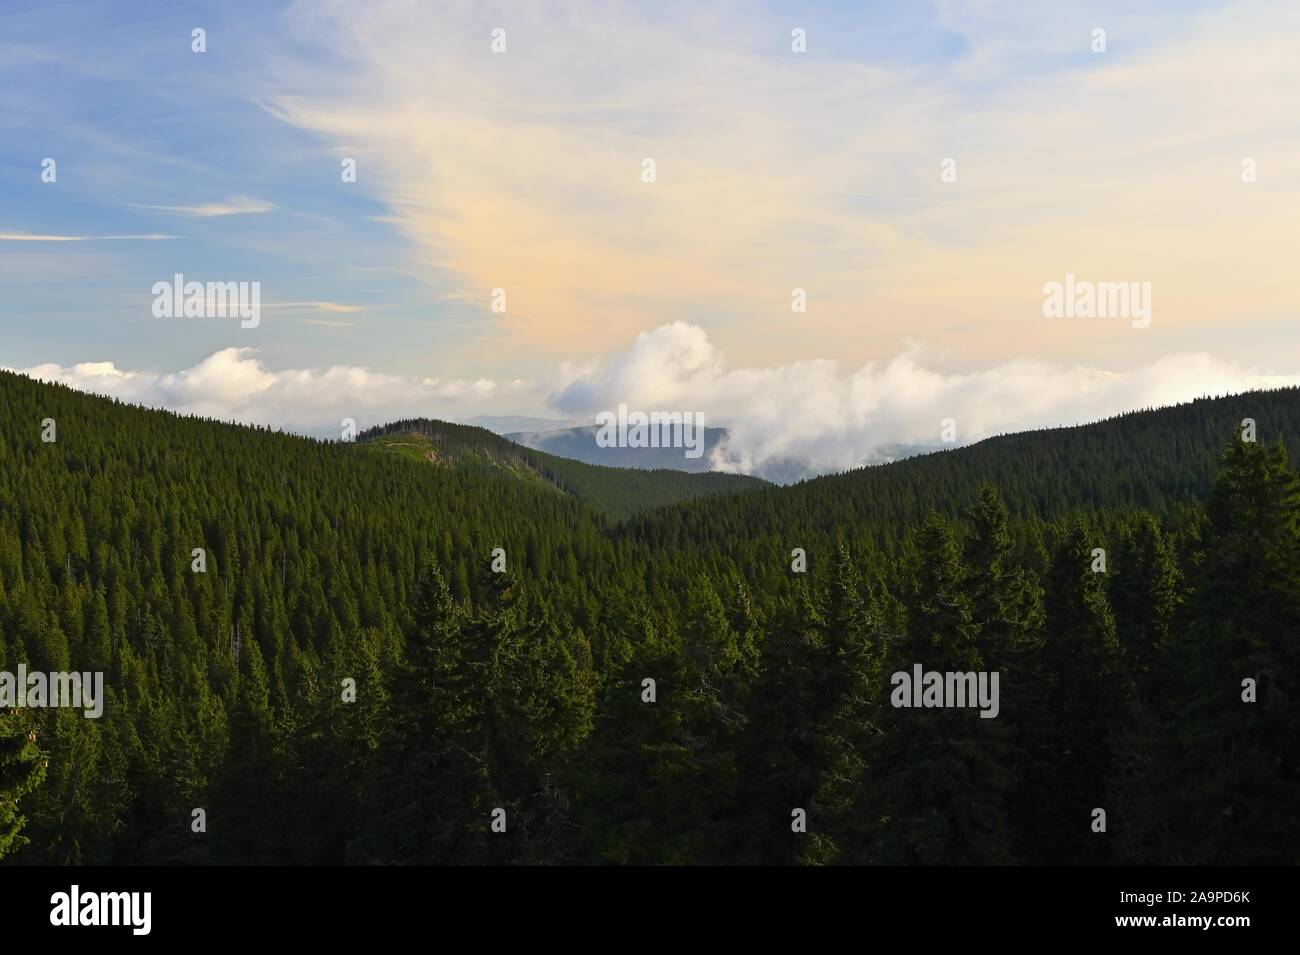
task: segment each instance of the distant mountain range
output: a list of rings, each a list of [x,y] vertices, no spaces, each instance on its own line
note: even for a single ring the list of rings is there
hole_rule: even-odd
[[[568,418],[550,418],[516,415],[502,415],[496,416],[482,415],[463,419],[460,423],[471,426],[481,427],[500,435],[516,432],[547,432],[581,426],[585,420]]]
[[[516,443],[532,449],[588,463],[611,467],[646,469],[667,469],[696,473],[712,471],[711,453],[728,436],[727,428],[705,428],[704,452],[697,458],[686,457],[686,448],[654,448],[600,447],[596,440],[599,427],[595,425],[549,430],[526,430],[507,433],[505,437]]]
[[[645,469],[667,469],[696,473],[715,471],[714,452],[730,437],[728,428],[705,428],[704,453],[696,458],[687,457],[685,448],[654,448],[602,447],[597,442],[598,425],[544,430],[524,430],[506,433],[506,438],[525,447],[582,462],[610,467]],[[753,475],[777,484],[789,484],[825,474],[797,457],[767,459]],[[947,446],[890,444],[881,447],[867,464],[882,464],[918,455],[946,449]]]

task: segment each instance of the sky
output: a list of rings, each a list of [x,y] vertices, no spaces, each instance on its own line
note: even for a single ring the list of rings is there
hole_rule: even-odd
[[[934,443],[947,417],[962,441],[1245,389],[1300,383],[1300,112],[1300,7],[1291,2],[907,3],[466,3],[444,2],[199,3],[0,0],[0,366],[149,405],[328,435],[348,416],[363,425],[397,417],[514,414],[582,421],[622,403],[648,410],[697,411],[734,432],[719,466],[751,471],[768,458],[797,455],[826,470],[854,466],[887,442]],[[260,282],[261,321],[154,317],[154,282]],[[1067,278],[1148,289],[1149,325],[1124,315],[1047,317],[1044,286]]]

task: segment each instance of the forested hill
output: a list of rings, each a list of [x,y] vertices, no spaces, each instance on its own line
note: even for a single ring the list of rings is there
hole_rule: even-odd
[[[437,465],[460,468],[469,471],[497,470],[549,485],[618,520],[638,512],[694,499],[760,488],[767,483],[755,477],[717,473],[691,473],[666,469],[644,470],[593,465],[537,451],[516,443],[483,428],[426,419],[403,420],[363,431],[357,441],[374,445]]]
[[[1165,408],[1133,412],[1091,424],[998,436],[971,445],[766,490],[731,501],[700,502],[634,521],[628,533],[645,535],[661,546],[733,547],[755,534],[785,541],[824,540],[838,532],[858,537],[865,528],[878,546],[888,546],[933,509],[950,517],[961,516],[987,482],[1000,490],[1012,516],[1049,520],[1077,511],[1145,509],[1160,513],[1206,498],[1227,436],[1241,431],[1244,419],[1253,419],[1259,442],[1283,441],[1293,454],[1300,446],[1300,388],[1292,387],[1195,401]]]
[[[676,504],[615,522],[624,488],[657,475],[577,465],[500,444],[488,433],[431,423],[343,445],[147,410],[0,372],[0,673],[102,673],[101,714],[40,704],[0,709],[0,859],[7,863],[643,863],[1293,863],[1300,860],[1300,709],[1300,477],[1275,439],[1298,447],[1296,390],[1262,393],[1127,416],[1084,428],[1026,434],[833,478]],[[997,718],[971,707],[899,708],[890,681],[922,664],[930,671],[1001,673]],[[1241,419],[1254,418],[1258,435],[1242,438]]]

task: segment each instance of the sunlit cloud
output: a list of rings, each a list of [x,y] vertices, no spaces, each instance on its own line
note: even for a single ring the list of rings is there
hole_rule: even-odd
[[[1267,0],[1230,8],[1191,10],[1171,27],[1127,6],[1025,12],[1014,3],[940,4],[937,23],[960,40],[960,55],[880,65],[822,55],[788,53],[789,16],[751,11],[731,19],[698,7],[501,10],[511,46],[493,55],[478,8],[381,2],[300,7],[294,28],[338,56],[277,69],[264,102],[273,115],[356,157],[363,177],[429,274],[452,275],[462,300],[480,303],[502,350],[592,355],[635,332],[679,317],[700,324],[748,360],[768,361],[792,349],[858,357],[891,354],[906,335],[957,348],[974,363],[1028,354],[1059,358],[1120,352],[1131,361],[1149,361],[1199,330],[1274,314],[1294,268],[1288,255],[1300,191],[1300,136],[1287,120],[1300,71],[1288,39],[1300,31],[1300,9]],[[1158,310],[1146,339],[1042,320],[1041,287],[1069,271],[1101,280],[1152,282]],[[1089,35],[1100,17],[1110,29],[1109,52],[1090,54]],[[1243,157],[1255,157],[1269,173],[1248,186],[1239,176]],[[490,293],[500,287],[510,298],[505,314],[487,316]],[[795,287],[807,292],[807,313],[789,308]],[[941,180],[941,163],[955,160],[955,182]],[[655,161],[655,182],[642,181],[643,160]]]
[[[49,363],[18,370],[32,378],[62,384],[81,390],[151,407],[165,408],[181,413],[320,434],[337,430],[343,418],[353,418],[363,427],[413,415],[456,417],[472,412],[499,390],[496,383],[486,379],[445,380],[386,374],[361,367],[341,365],[318,369],[269,369],[251,348],[226,348],[191,367],[172,372],[120,368],[114,362],[86,362],[65,366]]]
[[[718,469],[762,474],[770,466],[792,459],[810,471],[833,472],[876,462],[893,445],[939,445],[945,418],[954,421],[957,443],[964,444],[1002,433],[1091,422],[1137,408],[1165,406],[1201,397],[1300,384],[1300,356],[1280,371],[1252,368],[1199,353],[1176,353],[1124,373],[1076,364],[1018,358],[969,372],[944,368],[941,359],[918,344],[884,362],[869,362],[853,369],[833,360],[797,361],[762,367],[733,367],[700,327],[678,322],[639,335],[629,347],[592,366],[562,368],[550,403],[564,414],[592,416],[625,404],[634,409],[704,413],[707,424],[726,425],[731,431],[711,462]]]
[[[366,311],[368,307],[327,301],[301,301],[293,302],[264,303],[262,308],[309,309],[346,314],[360,313]]]
[[[111,362],[44,364],[20,370],[29,376],[136,403],[227,420],[284,427],[314,434],[330,434],[349,416],[365,426],[419,415],[457,420],[479,415],[532,414],[594,423],[596,414],[626,405],[639,411],[702,412],[706,425],[728,427],[729,435],[710,463],[717,469],[764,475],[792,460],[808,471],[831,472],[876,462],[895,445],[937,445],[945,419],[953,419],[958,444],[972,443],[995,434],[1094,421],[1137,408],[1160,407],[1201,397],[1300,384],[1300,358],[1279,369],[1254,368],[1201,353],[1176,353],[1125,372],[1073,363],[1016,359],[973,370],[952,370],[934,352],[916,344],[886,361],[853,366],[825,358],[759,366],[733,365],[700,327],[678,321],[641,334],[625,346],[589,361],[560,363],[545,380],[442,379],[388,374],[347,364],[317,369],[272,369],[249,348],[224,348],[190,368],[170,372],[124,369]]]
[[[235,196],[223,202],[215,202],[192,205],[139,205],[138,207],[153,210],[204,218],[248,214],[259,214],[274,210],[277,206],[264,200],[240,196]]]
[[[162,234],[120,235],[68,235],[17,233],[0,233],[0,241],[23,242],[71,242],[132,240],[133,241],[155,241],[177,239],[178,236]]]

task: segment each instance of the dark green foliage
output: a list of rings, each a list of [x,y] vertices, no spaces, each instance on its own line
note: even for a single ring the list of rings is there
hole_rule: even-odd
[[[980,717],[977,709],[919,709],[880,706],[881,733],[871,755],[875,771],[867,789],[875,818],[872,845],[863,861],[894,864],[999,863],[1012,861],[1005,803],[1011,779],[1004,724]],[[886,671],[912,674],[915,663],[931,671],[980,671],[980,633],[975,624],[973,606],[965,587],[967,576],[953,526],[935,513],[929,514],[917,534],[917,562],[909,590],[907,632],[889,640]]]
[[[1035,817],[1043,838],[1056,834],[1051,844],[1064,855],[1042,860],[1077,863],[1109,861],[1109,842],[1080,824],[1097,808],[1113,813],[1106,784],[1111,777],[1113,748],[1132,694],[1130,679],[1123,666],[1114,620],[1106,594],[1105,577],[1094,551],[1100,548],[1087,525],[1079,519],[1062,528],[1045,585],[1045,633],[1041,674],[1050,700],[1035,713],[1039,727],[1029,731],[1036,744],[1033,753],[1041,782],[1035,789],[1035,800],[1044,810]]]
[[[768,486],[764,480],[743,475],[716,473],[689,473],[667,469],[641,470],[592,465],[530,449],[479,427],[451,424],[437,420],[419,419],[396,422],[362,432],[359,441],[441,466],[453,467],[473,473],[503,470],[543,487],[549,487],[572,496],[598,512],[620,520],[642,511],[695,499],[734,493]]]
[[[0,710],[0,855],[19,863],[710,863],[1299,862],[1300,486],[1280,447],[1233,440],[1214,474],[1224,436],[1249,415],[1270,435],[1300,444],[1300,391],[1282,390],[1127,416],[1093,426],[1023,435],[781,489],[738,478],[594,468],[520,448],[487,432],[434,422],[399,422],[353,447],[149,411],[0,373],[0,668],[104,670],[107,698],[101,720],[67,709]],[[891,675],[920,663],[928,671],[998,671],[1001,713],[892,706]],[[58,443],[39,440],[44,417],[58,420]],[[791,572],[793,548],[807,550],[808,573]],[[1091,831],[1093,808],[1107,810],[1107,833]],[[1094,547],[1107,548],[1106,572],[1093,571]],[[495,547],[508,555],[504,573],[489,566]],[[1256,703],[1241,700],[1245,678],[1255,680]],[[793,811],[806,812],[807,833],[791,829]],[[206,573],[192,570],[195,548],[206,551]],[[489,828],[499,808],[507,831]]]
[[[1169,788],[1173,805],[1164,852],[1178,861],[1292,864],[1300,861],[1300,655],[1300,478],[1289,466],[1284,448],[1233,440],[1228,446],[1207,507],[1207,522],[1194,575],[1197,583],[1186,620],[1189,637],[1176,647],[1169,678],[1180,687],[1165,709],[1166,744],[1159,768]],[[1254,680],[1256,703],[1244,702],[1244,680]]]
[[[45,775],[45,761],[37,745],[35,731],[29,728],[26,721],[15,712],[0,711],[0,858],[28,843],[22,831],[26,821],[20,811],[19,802],[24,796],[39,786]]]

